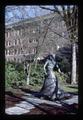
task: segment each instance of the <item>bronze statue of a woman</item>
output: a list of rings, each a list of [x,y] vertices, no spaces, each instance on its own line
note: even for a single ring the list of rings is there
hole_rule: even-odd
[[[44,66],[45,76],[45,78],[43,86],[40,92],[44,95],[53,100],[53,99],[57,98],[58,90],[58,80],[56,76],[55,75],[54,70],[53,70],[55,66],[58,68],[58,65],[57,65],[55,60],[53,56],[54,55],[48,55]]]

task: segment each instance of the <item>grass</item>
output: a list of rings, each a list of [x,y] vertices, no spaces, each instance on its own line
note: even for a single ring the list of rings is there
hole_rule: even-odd
[[[79,87],[75,86],[69,84],[65,84],[60,82],[60,85],[61,87],[65,92],[78,93],[78,88]],[[41,90],[43,83],[42,85],[38,85],[32,86],[33,85],[26,86],[26,89],[29,88],[32,90],[36,91],[40,91],[40,88]]]
[[[78,92],[78,91],[77,87],[75,90],[75,88],[71,88],[67,86],[64,86],[63,89],[65,92],[74,92],[72,93],[77,92]]]
[[[65,85],[63,81],[60,81],[59,83],[61,88],[66,92],[77,93],[78,93],[78,86],[76,85],[67,84],[67,82]],[[39,91],[42,87],[43,83],[42,85],[38,86],[39,85],[33,86],[30,85],[33,90],[35,90]]]
[[[62,86],[62,87],[65,92],[78,93],[78,87],[76,86],[71,85],[67,84],[65,85]]]

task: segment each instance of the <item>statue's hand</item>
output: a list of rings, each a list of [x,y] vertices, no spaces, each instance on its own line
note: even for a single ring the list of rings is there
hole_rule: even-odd
[[[62,70],[58,69],[58,72],[61,73],[61,71]]]
[[[44,71],[44,74],[47,75],[47,73],[48,72]]]

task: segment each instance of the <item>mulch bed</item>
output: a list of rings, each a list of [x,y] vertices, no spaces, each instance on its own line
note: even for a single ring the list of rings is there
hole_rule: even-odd
[[[76,104],[71,105],[70,108],[66,108],[66,107],[54,107],[54,106],[50,106],[45,104],[41,104],[38,106],[39,108],[35,108],[30,111],[29,113],[27,113],[27,115],[42,115],[43,114],[43,115],[64,115],[64,114],[70,114],[73,113],[76,114],[78,109],[78,105]],[[70,108],[72,108],[70,109]],[[42,109],[42,110],[41,110]]]
[[[23,95],[23,93],[22,93],[17,90],[18,91],[13,92],[15,93],[8,91],[6,91],[5,94],[5,108],[7,108],[15,106],[15,104],[19,103],[21,100],[22,102],[21,98]]]

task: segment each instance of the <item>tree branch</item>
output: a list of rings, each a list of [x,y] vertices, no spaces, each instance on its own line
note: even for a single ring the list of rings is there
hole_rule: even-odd
[[[61,6],[62,8],[64,19],[66,22],[66,13],[65,6],[63,5]]]
[[[38,6],[42,9],[44,9],[49,10],[55,12],[55,9],[45,8],[47,7]]]

